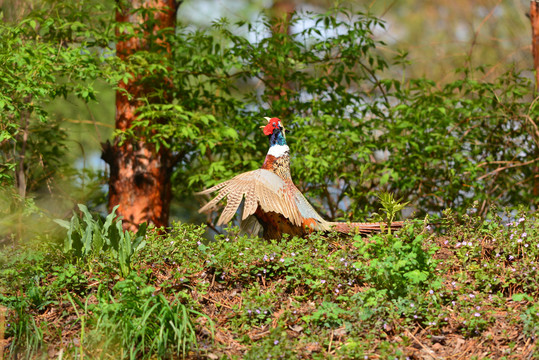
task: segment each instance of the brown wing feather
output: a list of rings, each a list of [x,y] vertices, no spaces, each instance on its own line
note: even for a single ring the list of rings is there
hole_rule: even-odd
[[[208,194],[215,191],[225,187],[230,180],[227,180],[212,187],[199,192],[195,193],[195,195],[201,195]]]
[[[200,209],[199,210],[200,213],[205,212],[209,212],[215,209],[219,201],[228,195],[229,191],[228,192],[226,188],[222,190],[221,190],[216,197],[206,204]]]
[[[247,199],[245,203],[242,219],[246,219],[250,215],[254,214],[259,205],[265,212],[275,212],[281,214],[292,222],[297,225],[301,225],[302,221],[301,213],[294,201],[294,197],[286,183],[278,176],[270,171],[262,169],[256,170],[238,175],[232,179],[216,185],[209,189],[200,192],[197,194],[207,194],[219,190],[218,195],[201,208],[198,212],[207,212],[212,211],[223,198],[227,198],[227,204],[218,221],[218,225],[226,223],[232,219],[240,205],[243,198]]]
[[[248,192],[245,196],[244,210],[242,216],[242,221],[247,219],[250,216],[247,214],[253,214],[258,206],[258,202],[256,196],[255,197],[256,189],[256,184],[255,187],[250,187]]]

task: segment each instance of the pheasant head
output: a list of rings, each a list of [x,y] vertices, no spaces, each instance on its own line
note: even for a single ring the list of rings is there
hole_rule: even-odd
[[[265,117],[269,124],[262,126],[264,134],[269,137],[269,145],[270,145],[264,164],[262,168],[272,171],[284,179],[291,179],[289,165],[289,148],[286,143],[284,127],[279,118],[271,118]]]
[[[264,117],[269,123],[265,126],[261,126],[265,135],[269,137],[270,143],[270,147],[275,145],[279,145],[283,146],[286,145],[285,132],[284,126],[282,124],[280,119],[273,117],[275,118]]]

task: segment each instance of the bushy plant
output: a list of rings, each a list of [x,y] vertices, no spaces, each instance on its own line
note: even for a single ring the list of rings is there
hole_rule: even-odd
[[[81,195],[82,191],[75,195],[73,189],[84,189],[84,171],[78,172],[71,162],[74,158],[69,151],[69,135],[62,120],[51,114],[50,103],[57,99],[76,98],[85,103],[95,101],[97,92],[94,81],[103,76],[104,65],[113,62],[114,57],[106,56],[108,52],[106,46],[111,33],[99,15],[104,7],[96,1],[81,2],[45,1],[32,6],[32,11],[24,11],[24,4],[18,4],[22,18],[3,20],[0,25],[0,62],[4,70],[0,76],[0,196],[0,242],[7,238],[28,239],[36,235],[33,231],[52,232],[48,215],[59,216],[72,205],[73,195],[81,201],[86,200],[88,194]],[[30,222],[34,226],[22,226]]]
[[[48,188],[54,173],[84,178],[84,174],[64,170],[65,135],[59,122],[50,117],[44,106],[53,99],[72,95],[91,102],[97,97],[93,82],[97,77],[115,85],[121,80],[140,75],[167,87],[165,98],[162,85],[141,100],[136,127],[115,135],[128,139],[142,136],[158,148],[167,146],[174,155],[174,194],[184,199],[195,191],[260,165],[268,144],[258,128],[263,116],[279,116],[290,131],[291,163],[295,183],[313,200],[313,205],[330,219],[357,219],[374,212],[379,191],[390,191],[412,204],[420,213],[439,213],[448,206],[460,212],[476,200],[482,201],[479,211],[483,215],[495,201],[506,205],[533,201],[533,166],[537,151],[533,120],[538,110],[527,78],[511,70],[490,83],[480,79],[483,69],[457,70],[463,79],[447,84],[437,84],[427,79],[387,79],[387,68],[404,63],[400,57],[393,63],[379,52],[386,44],[375,40],[374,28],[385,26],[383,22],[368,14],[335,9],[324,14],[299,13],[293,15],[289,25],[293,32],[275,33],[272,20],[261,16],[257,25],[243,22],[233,24],[223,19],[206,32],[182,27],[162,35],[171,46],[171,57],[163,57],[150,51],[141,51],[123,63],[109,54],[115,28],[125,26],[110,20],[103,7],[92,3],[50,1],[45,5],[56,11],[39,8],[17,24],[3,24],[0,58],[10,71],[3,74],[1,104],[4,109],[0,137],[0,179],[9,189],[3,196],[14,202],[1,213],[12,214],[15,207],[31,209],[31,199],[38,189]],[[189,213],[196,211],[196,204],[190,201],[183,204]],[[40,167],[28,166],[29,160]],[[21,216],[11,222],[21,222]]]
[[[101,253],[108,251],[112,252],[113,256],[118,262],[121,275],[126,276],[130,273],[132,258],[135,253],[145,246],[146,223],[140,225],[138,231],[134,236],[128,231],[123,230],[121,219],[116,218],[115,212],[118,206],[107,216],[103,224],[99,218],[96,221],[85,205],[79,204],[79,208],[83,215],[83,219],[79,219],[78,215],[74,214],[70,222],[59,219],[55,220],[59,225],[67,229],[67,235],[64,241],[63,252],[67,255],[73,255],[77,261],[82,260],[87,261]]]
[[[327,327],[338,327],[344,324],[345,318],[351,315],[350,311],[341,308],[338,304],[331,302],[327,302],[323,301],[318,307],[315,311],[310,314],[303,317],[302,319],[308,324],[312,324],[316,326]]]
[[[252,25],[240,23],[234,25],[259,34],[255,42],[230,32],[231,25],[225,22],[214,25],[219,35],[213,40],[205,38],[207,62],[194,62],[206,70],[197,79],[208,86],[202,94],[214,105],[212,112],[230,128],[238,132],[242,141],[231,139],[217,143],[213,137],[200,149],[195,167],[184,169],[189,184],[209,186],[243,171],[259,167],[267,147],[266,140],[255,126],[266,115],[281,117],[286,128],[291,130],[287,139],[291,150],[292,173],[297,186],[312,199],[315,207],[330,218],[352,219],[367,216],[376,206],[376,195],[383,191],[389,191],[410,204],[421,214],[438,213],[449,207],[460,213],[478,199],[481,203],[479,211],[483,216],[493,204],[512,205],[521,201],[533,203],[533,165],[537,148],[532,119],[539,109],[533,99],[533,89],[528,79],[516,71],[510,70],[492,82],[480,80],[484,69],[455,70],[462,79],[448,84],[437,84],[427,79],[387,79],[384,72],[392,64],[376,50],[385,46],[374,40],[373,27],[385,25],[370,15],[345,11],[320,15],[296,14],[291,21],[292,28],[310,16],[314,23],[290,34],[261,35]],[[245,96],[240,102],[229,90],[235,78],[245,80],[240,90]],[[187,103],[203,108],[200,99],[185,99]],[[271,33],[271,23],[263,21],[263,32]],[[209,46],[224,38],[228,41],[226,46]],[[191,63],[182,52],[181,64]],[[194,34],[182,33],[188,43]],[[256,89],[249,87],[250,80],[256,80]],[[208,78],[208,70],[215,71]]]
[[[354,267],[360,269],[364,272],[365,280],[379,290],[386,290],[390,298],[402,296],[408,293],[416,287],[421,287],[435,277],[436,262],[432,257],[437,248],[431,246],[428,250],[424,249],[425,236],[409,234],[412,238],[408,240],[404,234],[400,232],[400,235],[374,236],[368,242],[360,237],[355,237],[355,244],[358,248],[358,258],[361,262],[354,263]]]

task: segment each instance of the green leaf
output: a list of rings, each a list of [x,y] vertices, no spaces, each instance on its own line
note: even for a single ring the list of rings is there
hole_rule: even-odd
[[[67,220],[58,219],[54,219],[53,221],[62,227],[66,229],[70,229],[70,222],[66,221]]]
[[[533,302],[533,298],[530,295],[523,293],[512,294],[512,300],[516,302],[524,301],[525,300],[531,302]]]

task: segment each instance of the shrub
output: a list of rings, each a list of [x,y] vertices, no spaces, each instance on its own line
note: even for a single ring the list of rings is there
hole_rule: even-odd
[[[115,259],[118,261],[120,272],[124,277],[128,275],[130,271],[132,258],[135,253],[145,246],[146,223],[141,224],[138,231],[134,236],[128,231],[124,231],[122,227],[122,221],[116,218],[115,212],[118,206],[114,207],[113,211],[107,216],[104,223],[92,216],[85,205],[79,204],[79,208],[83,215],[83,222],[75,213],[69,222],[58,219],[54,221],[68,230],[64,243],[63,252],[68,255],[73,254],[76,259],[87,261],[101,253],[110,251]]]

